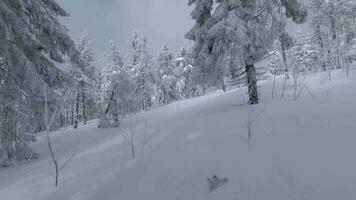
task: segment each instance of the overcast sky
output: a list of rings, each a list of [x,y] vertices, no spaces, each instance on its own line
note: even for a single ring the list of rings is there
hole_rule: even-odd
[[[60,5],[71,14],[71,17],[61,20],[70,30],[70,35],[76,40],[85,29],[95,42],[95,47],[97,56],[101,56],[105,50],[109,40],[112,39],[120,48],[124,48],[127,41],[132,35],[134,29],[140,34],[148,37],[150,42],[150,49],[153,54],[157,55],[163,43],[167,44],[170,49],[176,54],[181,47],[191,44],[184,38],[184,34],[189,31],[194,22],[190,16],[192,8],[187,5],[188,0],[56,0]]]

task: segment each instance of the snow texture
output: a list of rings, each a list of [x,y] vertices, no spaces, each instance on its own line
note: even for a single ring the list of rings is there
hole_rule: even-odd
[[[293,91],[289,83],[284,99],[271,99],[272,81],[265,81],[261,87],[262,103],[254,106],[245,105],[246,89],[236,89],[225,93],[217,92],[204,96],[178,102],[146,112],[137,113],[137,123],[134,144],[140,155],[135,159],[131,159],[129,146],[122,135],[128,132],[133,122],[128,119],[123,120],[121,127],[114,129],[97,129],[97,121],[89,121],[87,125],[75,130],[67,129],[52,133],[52,142],[58,159],[64,159],[75,153],[75,158],[62,170],[58,189],[54,187],[54,174],[45,139],[41,138],[31,146],[41,155],[39,160],[0,170],[0,199],[13,200],[95,200],[100,199],[107,200],[128,199],[126,200],[189,199],[202,200],[271,199],[282,200],[287,199],[332,200],[338,199],[351,200],[356,199],[356,162],[354,158],[355,147],[356,113],[356,71],[352,70],[348,79],[341,70],[333,72],[334,81],[328,81],[327,72],[310,75],[306,78],[310,91],[305,90],[297,101],[293,102]],[[219,179],[228,178],[229,182],[209,193],[207,178],[214,175]],[[263,112],[254,123],[252,129],[252,142],[247,141],[247,119],[252,110],[256,113]],[[276,93],[280,93],[283,78],[277,77]],[[147,125],[145,134],[145,120]]]

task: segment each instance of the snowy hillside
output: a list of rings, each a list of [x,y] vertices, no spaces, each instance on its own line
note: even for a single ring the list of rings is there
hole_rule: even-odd
[[[6,200],[144,200],[194,200],[248,200],[283,200],[287,199],[330,200],[340,199],[347,200],[356,200],[356,162],[355,158],[356,146],[356,74],[353,70],[350,78],[346,78],[344,72],[333,72],[334,80],[330,82],[323,73],[308,76],[307,81],[309,90],[305,89],[298,100],[294,102],[292,97],[293,91],[289,87],[284,99],[280,99],[282,80],[278,78],[275,99],[271,99],[272,81],[262,82],[261,93],[263,102],[258,105],[244,105],[248,98],[245,89],[235,89],[226,93],[218,92],[189,100],[181,101],[146,112],[142,112],[125,120],[120,128],[112,129],[97,129],[97,121],[92,121],[77,130],[68,129],[51,134],[56,156],[63,162],[72,155],[76,155],[60,173],[59,187],[54,187],[54,170],[45,139],[41,139],[32,146],[41,155],[39,160],[0,170],[0,198]],[[207,177],[229,178],[227,183],[209,193]],[[136,159],[132,158],[131,150],[127,139],[132,127],[135,134],[134,140]],[[256,120],[252,123],[251,142],[248,141],[247,127],[249,115]]]

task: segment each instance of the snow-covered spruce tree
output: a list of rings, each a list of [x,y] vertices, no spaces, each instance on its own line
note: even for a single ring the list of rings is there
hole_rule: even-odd
[[[266,67],[267,67],[266,71],[266,75],[269,76],[277,76],[284,75],[285,73],[285,68],[283,60],[282,52],[280,48],[280,41],[278,41],[276,40],[267,57],[265,60],[266,60]]]
[[[179,54],[179,56],[175,61],[177,67],[176,68],[177,73],[176,74],[178,82],[177,83],[177,89],[179,93],[180,98],[187,99],[191,98],[192,97],[192,93],[194,86],[193,77],[192,73],[194,68],[193,68],[189,53],[190,52],[186,48],[182,48]]]
[[[309,72],[317,71],[317,51],[312,42],[310,37],[306,36],[299,32],[296,38],[295,46],[290,49],[290,62],[293,85],[294,93],[294,101],[296,101],[306,85],[305,80],[305,74]]]
[[[93,63],[95,60],[93,50],[93,40],[89,39],[88,35],[85,31],[80,37],[77,43],[77,47],[79,51],[83,61],[83,70],[85,77],[79,83],[80,91],[82,119],[84,125],[88,122],[86,121],[96,117],[98,110],[97,111],[98,105],[97,106],[98,99],[98,80],[97,82],[98,75],[98,71],[96,67],[95,67]]]
[[[193,55],[199,64],[196,65],[201,73],[208,75],[209,84],[217,85],[223,83],[223,80],[226,75],[227,67],[231,62],[237,65],[244,66],[244,70],[245,80],[249,89],[249,104],[257,104],[259,101],[257,87],[257,80],[255,64],[260,61],[267,52],[274,40],[278,37],[279,33],[284,32],[284,26],[281,26],[281,21],[286,14],[288,16],[294,8],[293,0],[282,1],[276,0],[217,0],[217,7],[211,17],[207,17],[203,23],[199,23],[200,26],[196,26],[187,34],[187,38],[196,41]],[[195,33],[195,38],[190,36],[191,32]],[[196,8],[200,7],[198,1],[196,2]],[[202,39],[198,43],[196,38]],[[289,14],[285,11],[290,9]],[[195,13],[193,12],[193,19]]]
[[[348,77],[349,73],[349,67],[353,60],[353,55],[355,55],[355,51],[356,29],[356,20],[355,22],[356,14],[356,2],[351,0],[344,2],[343,8],[344,7],[342,15],[340,20],[341,22],[341,30],[339,30],[341,44],[340,53],[341,58],[344,63],[343,64],[345,69],[346,67],[346,73]]]
[[[316,48],[312,42],[311,41],[311,37],[304,35],[303,34],[299,32],[295,40],[295,44],[290,50],[290,54],[289,58],[291,62],[291,65],[292,71],[296,71],[300,73],[311,72],[316,72],[317,70],[317,52]]]
[[[344,64],[345,54],[347,54],[347,41],[351,41],[350,39],[354,37],[352,32],[354,32],[349,28],[355,26],[355,21],[354,21],[356,6],[356,2],[349,0],[330,0],[326,1],[320,0],[313,0],[310,7],[311,12],[310,19],[311,25],[314,30],[313,41],[318,44],[319,50],[319,61],[324,71],[336,68],[343,68]]]
[[[149,53],[147,47],[148,49],[148,39],[144,37],[145,38],[141,38],[136,32],[133,38],[129,43],[129,63],[126,65],[129,69],[129,73],[135,84],[136,97],[140,104],[141,110],[147,110],[153,105],[152,99],[154,91],[154,74],[152,57]]]
[[[301,3],[296,0],[281,0],[282,5],[285,7],[286,13],[287,14],[280,16],[283,18],[282,19],[278,21],[280,22],[280,26],[282,26],[281,30],[283,30],[279,36],[280,48],[281,46],[280,50],[283,62],[286,78],[289,78],[288,74],[289,70],[288,69],[287,50],[292,47],[293,43],[293,39],[287,32],[285,27],[287,22],[287,18],[291,18],[295,23],[300,24],[305,22],[307,18],[307,8],[304,7]]]
[[[0,152],[0,165],[6,166],[15,161],[27,160],[35,158],[39,156],[31,150],[27,144],[28,142],[33,141],[35,137],[34,133],[44,129],[44,122],[42,110],[43,106],[43,94],[40,88],[44,84],[48,85],[49,89],[49,106],[53,108],[56,104],[55,102],[58,97],[59,88],[63,88],[69,78],[57,67],[54,62],[60,63],[64,62],[63,56],[67,57],[74,63],[80,63],[80,57],[78,52],[75,48],[74,43],[67,34],[67,29],[57,21],[57,16],[69,16],[55,1],[43,0],[4,0],[0,2],[0,57],[2,57],[3,63],[0,70],[2,84],[0,93],[1,111],[1,122],[0,139],[1,143]]]
[[[272,97],[273,99],[275,95],[276,81],[277,76],[283,75],[287,74],[285,72],[286,69],[283,60],[283,56],[281,55],[281,51],[277,50],[273,50],[275,51],[272,51],[266,61],[268,63],[266,64],[267,70],[264,76],[267,76],[267,78],[273,77],[273,84],[272,93]]]
[[[300,24],[305,22],[307,17],[307,8],[301,4],[298,0],[281,0],[281,3],[284,8],[285,8],[286,12],[286,16],[287,18],[291,18],[295,23]]]
[[[233,62],[235,65],[244,66],[245,76],[249,91],[249,104],[257,104],[259,101],[257,89],[257,80],[255,64],[260,61],[267,52],[281,30],[277,30],[280,26],[276,21],[280,19],[281,7],[277,1],[269,0],[262,1],[252,0],[253,1],[241,0],[237,1],[233,0],[222,0],[217,2],[218,4],[214,13],[204,25],[207,31],[200,37],[204,39],[204,44],[203,48],[194,50],[198,56],[197,60],[205,60],[204,65],[204,71],[208,71],[209,77],[211,83],[218,84],[225,77],[227,69],[227,63]],[[198,65],[200,68],[202,65]]]
[[[318,55],[319,53],[318,60],[319,64],[321,67],[323,71],[327,71],[328,68],[327,63],[328,58],[327,53],[328,49],[330,49],[328,40],[328,32],[325,26],[326,21],[325,14],[322,9],[323,3],[326,1],[322,0],[312,0],[310,7],[309,14],[310,12],[309,19],[310,17],[309,22],[311,26],[313,29],[313,42],[317,44],[318,46]]]
[[[349,70],[351,63],[356,61],[356,34],[354,34],[351,33],[346,35],[345,45],[347,49],[345,56],[346,62],[346,72],[347,78],[349,75]],[[355,33],[356,33],[356,31],[354,32]]]
[[[138,107],[135,95],[135,86],[129,76],[129,72],[123,63],[119,51],[111,40],[105,57],[106,61],[105,66],[100,75],[102,96],[103,96],[103,107],[102,116],[99,122],[99,128],[105,128],[118,127],[120,124],[120,118],[129,113],[137,111]]]
[[[205,56],[207,49],[205,48],[207,40],[203,36],[205,35],[207,30],[206,26],[206,22],[210,19],[213,6],[213,0],[189,0],[189,5],[191,6],[194,4],[195,7],[191,14],[192,18],[196,21],[195,24],[189,32],[184,36],[188,39],[194,41],[193,51],[192,49],[191,54],[193,61],[193,65],[197,67],[194,68],[194,79],[201,84],[203,89],[203,93],[205,93],[208,86],[209,82],[208,78],[210,73],[209,68],[204,64],[205,60]]]
[[[168,104],[173,101],[177,99],[177,93],[176,82],[177,84],[176,71],[174,65],[173,59],[173,55],[165,44],[163,46],[160,52],[157,62],[157,67],[156,72],[158,80],[157,82],[159,91],[159,103],[162,104]]]

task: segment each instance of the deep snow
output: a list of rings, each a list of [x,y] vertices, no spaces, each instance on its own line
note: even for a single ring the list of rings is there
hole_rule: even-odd
[[[288,88],[285,99],[279,99],[282,79],[278,78],[276,98],[271,99],[272,81],[266,81],[261,84],[262,103],[256,106],[245,105],[247,98],[246,89],[235,89],[225,93],[217,92],[201,97],[178,102],[146,112],[137,114],[137,124],[135,142],[137,159],[132,159],[129,146],[122,135],[128,132],[134,120],[125,119],[121,127],[116,129],[96,129],[97,122],[93,121],[77,130],[69,129],[52,133],[52,138],[57,158],[63,161],[72,155],[76,154],[73,160],[61,171],[59,187],[54,188],[54,171],[49,155],[45,139],[41,138],[33,146],[41,155],[39,160],[0,170],[0,200],[7,200],[171,200],[283,200],[288,199],[305,200],[356,200],[356,71],[352,72],[351,77],[346,78],[344,72],[336,71],[333,75],[333,80],[329,82],[323,73],[308,76],[308,85],[314,98],[306,89],[295,103],[292,97],[292,90]],[[228,183],[208,194],[207,177],[215,174],[220,177],[230,179]],[[252,117],[262,113],[252,126],[252,143],[247,141],[247,119],[252,110]],[[143,151],[143,144],[145,121],[147,122],[147,134],[148,142]]]

